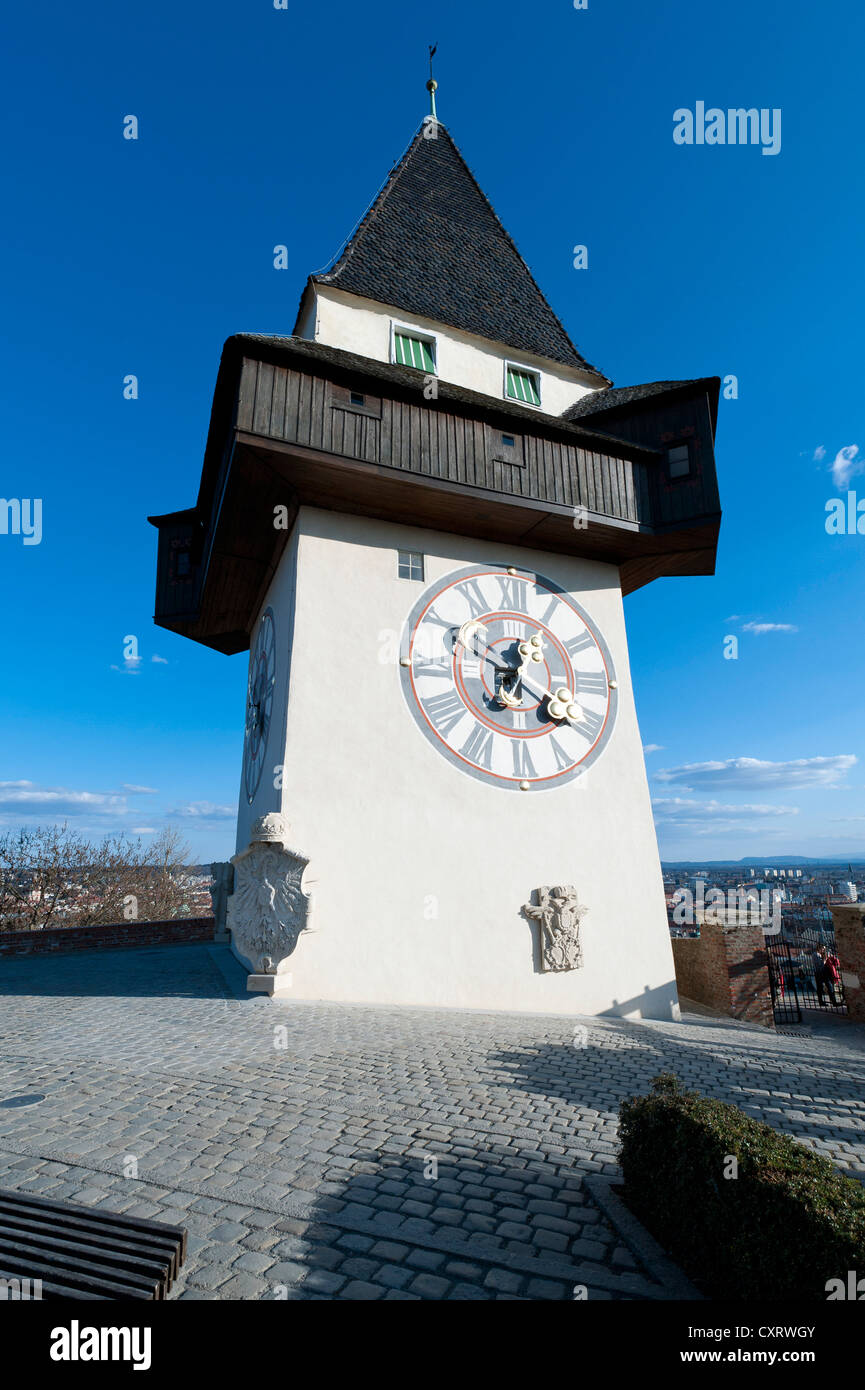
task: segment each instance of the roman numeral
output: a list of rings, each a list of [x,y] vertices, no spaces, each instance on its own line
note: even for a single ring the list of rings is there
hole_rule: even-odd
[[[573,763],[574,759],[568,756],[564,749],[560,745],[554,736],[549,735],[549,744],[553,752],[558,770],[562,771],[570,767]]]
[[[559,605],[559,599],[553,595],[548,607],[540,620],[543,625],[548,626]]]
[[[575,679],[576,683],[575,690],[576,694],[591,694],[605,696],[607,692],[607,682],[605,674],[575,672]]]
[[[492,731],[488,731],[476,724],[460,751],[464,756],[487,770],[491,770],[492,757],[495,735]]]
[[[502,607],[527,614],[527,584],[516,576],[497,576],[500,589],[500,600]]]
[[[421,701],[422,706],[436,730],[441,736],[446,738],[450,731],[462,718],[466,712],[464,704],[453,691],[451,691]]]
[[[471,578],[464,581],[458,586],[460,592],[465,599],[469,606],[472,618],[477,618],[490,611],[490,605],[481,587],[477,578]]]
[[[518,739],[512,741],[514,771],[515,777],[528,778],[536,775],[536,770],[532,761],[526,740]]]
[[[517,730],[526,730],[526,717],[525,713],[518,711],[513,711],[514,728]]]
[[[450,630],[455,626],[451,621],[443,618],[437,613],[434,606],[431,606],[424,615],[423,620],[423,624],[432,623],[440,626],[446,630]]]
[[[591,743],[596,739],[604,724],[604,716],[593,711],[583,709],[583,718],[573,723],[572,727],[586,738]]]
[[[572,659],[581,651],[585,650],[594,646],[594,640],[589,632],[585,631],[578,637],[572,639],[564,643],[565,649]]]
[[[505,620],[503,624],[505,636],[514,639],[519,639],[523,638],[524,628],[518,620]]]

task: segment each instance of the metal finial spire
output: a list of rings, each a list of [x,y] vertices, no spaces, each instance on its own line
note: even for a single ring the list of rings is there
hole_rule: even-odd
[[[430,114],[433,120],[437,120],[435,93],[437,89],[437,83],[433,76],[433,58],[437,50],[437,44],[429,47],[429,58],[430,76],[426,85],[430,95]]]

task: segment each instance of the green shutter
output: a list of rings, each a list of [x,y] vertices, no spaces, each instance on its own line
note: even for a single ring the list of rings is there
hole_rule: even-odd
[[[536,406],[540,406],[540,397],[537,384],[537,379],[534,374],[516,369],[509,366],[507,370],[507,397]]]
[[[395,359],[398,364],[413,367],[419,370],[431,373],[435,370],[431,346],[428,341],[401,333],[395,333],[394,337],[395,345]]]

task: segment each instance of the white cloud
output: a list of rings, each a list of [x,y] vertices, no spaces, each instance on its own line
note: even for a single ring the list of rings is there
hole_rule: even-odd
[[[822,461],[826,455],[826,450],[824,446],[820,445],[815,450],[813,456],[813,460],[817,462]]]
[[[836,755],[778,762],[741,757],[718,761],[689,764],[658,771],[654,775],[654,781],[670,784],[677,783],[685,790],[704,787],[778,788],[808,786],[835,787],[857,761],[856,755]]]
[[[773,623],[764,623],[748,622],[743,625],[743,631],[748,631],[757,635],[761,635],[770,632],[797,632],[799,628],[791,624]]]
[[[135,826],[131,828],[131,833],[136,835],[153,834],[157,833],[155,827],[145,826]]]
[[[849,445],[841,448],[830,466],[830,470],[835,485],[840,488],[846,487],[851,477],[865,471],[865,458],[858,458],[859,450],[858,445]]]
[[[141,657],[125,657],[122,665],[112,664],[110,669],[123,674],[135,675],[140,674],[141,664]]]
[[[762,804],[727,804],[712,800],[703,802],[674,797],[653,799],[653,807],[657,821],[681,823],[686,822],[719,821],[736,821],[743,817],[768,817],[800,814],[797,807]]]
[[[129,784],[121,784],[124,791],[131,794],[158,794],[158,790],[151,787],[141,785]]]
[[[168,659],[164,658],[160,655],[154,654],[151,658],[152,663],[165,664],[169,664]]]
[[[234,818],[236,811],[234,807],[222,806],[206,801],[188,803],[174,808],[167,814],[186,818],[221,819]]]
[[[644,756],[663,749],[664,745],[648,744],[643,747]]]
[[[8,816],[13,813],[18,816],[72,817],[84,814],[110,815],[127,814],[126,798],[117,793],[78,791],[60,787],[44,787],[29,781],[0,782],[0,812]]]

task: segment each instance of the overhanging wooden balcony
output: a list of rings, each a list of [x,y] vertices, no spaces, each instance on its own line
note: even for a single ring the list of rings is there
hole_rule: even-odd
[[[252,623],[281,556],[289,532],[274,526],[274,508],[287,507],[289,520],[303,504],[562,553],[587,556],[619,566],[625,593],[662,575],[713,574],[720,514],[713,450],[718,378],[680,384],[613,407],[576,423],[439,382],[437,399],[425,399],[423,373],[376,362],[305,340],[238,335],[226,342],[216,387],[197,506],[149,519],[160,530],[155,622],[229,654],[246,648]],[[692,464],[687,477],[671,478],[666,455],[671,441],[687,441]]]

